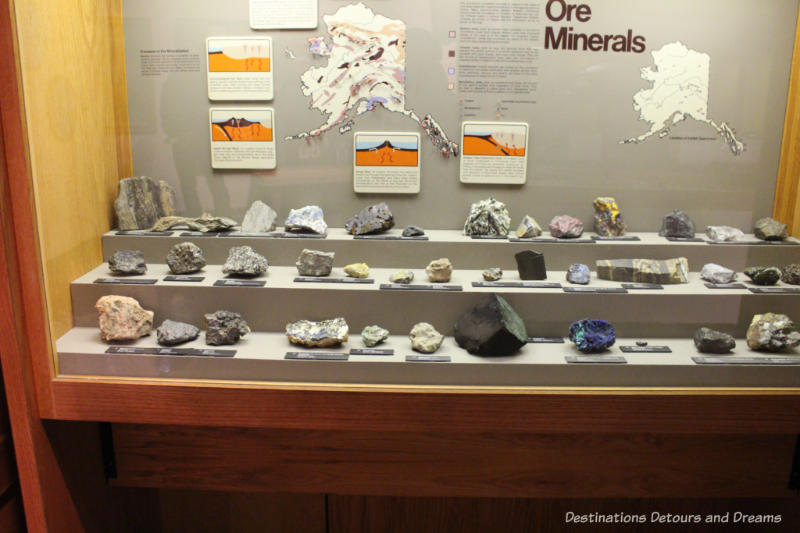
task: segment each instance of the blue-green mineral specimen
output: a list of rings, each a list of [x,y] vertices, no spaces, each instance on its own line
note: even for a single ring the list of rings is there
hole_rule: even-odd
[[[608,322],[603,320],[584,319],[575,322],[570,325],[569,334],[569,338],[577,347],[582,353],[595,353],[604,351],[615,343],[616,338],[613,325]]]

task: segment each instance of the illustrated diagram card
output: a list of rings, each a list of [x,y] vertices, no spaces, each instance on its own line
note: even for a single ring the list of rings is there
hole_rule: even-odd
[[[272,41],[270,37],[261,37],[257,38],[207,38],[207,63],[208,97],[214,101],[228,100],[247,101],[256,100],[265,101],[273,99]]]
[[[318,24],[318,0],[250,0],[250,28],[255,29],[316,29]]]
[[[462,152],[460,172],[460,181],[464,183],[521,184],[526,182],[528,142],[528,123],[496,122],[463,122],[462,127]]]
[[[210,113],[210,136],[212,169],[276,169],[276,147],[274,137],[274,111],[270,108],[211,108]]]
[[[384,193],[407,194],[420,193],[420,158],[419,153],[420,135],[416,133],[365,133],[357,132],[354,136],[354,191],[358,193]]]

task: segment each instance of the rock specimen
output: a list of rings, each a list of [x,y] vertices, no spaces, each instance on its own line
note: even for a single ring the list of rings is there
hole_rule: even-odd
[[[582,353],[595,353],[604,351],[615,343],[616,338],[613,325],[604,320],[584,319],[571,324],[569,330],[569,338]]]
[[[698,351],[702,353],[722,354],[726,354],[732,351],[736,345],[735,339],[731,335],[705,327],[702,327],[696,331],[693,337],[694,343]]]
[[[400,284],[410,284],[414,279],[414,275],[413,271],[402,269],[393,274],[390,279],[391,283]]]
[[[166,231],[178,227],[185,226],[190,230],[204,233],[223,232],[232,230],[237,224],[235,220],[225,217],[217,217],[207,213],[203,213],[200,217],[196,218],[173,216],[169,216],[161,218],[152,226],[151,231]]]
[[[188,274],[200,271],[206,265],[206,261],[200,248],[196,245],[190,242],[185,242],[174,245],[170,250],[166,258],[167,265],[173,274]]]
[[[413,225],[410,225],[403,229],[402,236],[405,237],[410,237],[421,236],[425,235],[425,231],[421,227]]]
[[[598,278],[612,281],[659,284],[675,284],[688,283],[689,265],[685,257],[663,260],[641,259],[630,259],[596,260],[596,269]]]
[[[441,258],[430,262],[426,269],[427,276],[429,281],[437,283],[440,282],[449,282],[452,276],[453,266],[448,258]]]
[[[314,250],[303,249],[296,263],[298,273],[302,276],[322,277],[330,275],[332,270],[335,252],[325,252]]]
[[[347,276],[355,278],[368,278],[370,271],[369,266],[365,263],[354,263],[356,264],[351,264],[344,267],[344,271]]]
[[[497,295],[492,295],[465,314],[459,318],[454,327],[455,339],[458,345],[473,354],[485,356],[507,356],[516,352],[527,343],[527,330],[522,320],[506,300]]]
[[[594,229],[597,235],[605,237],[616,237],[625,235],[627,228],[622,215],[618,207],[615,199],[611,197],[598,197],[593,201],[594,209]]]
[[[501,268],[497,267],[487,269],[482,272],[483,279],[486,281],[496,281],[500,280],[503,276],[503,272]]]
[[[205,340],[207,345],[233,345],[242,337],[251,332],[250,329],[240,314],[225,310],[219,310],[212,314],[205,314],[206,335]]]
[[[768,286],[775,285],[781,278],[782,274],[781,270],[776,267],[769,267],[758,266],[754,267],[749,267],[744,270],[744,273],[751,279],[754,284],[761,286]]]
[[[719,284],[725,284],[730,283],[736,280],[737,274],[735,271],[714,263],[709,263],[704,265],[701,271],[701,278],[712,283]]]
[[[583,285],[588,285],[591,280],[591,273],[588,266],[584,264],[577,263],[569,266],[567,271],[566,278],[569,283]]]
[[[800,335],[791,319],[787,316],[782,314],[767,313],[754,316],[748,329],[746,337],[748,346],[754,350],[773,352],[777,352],[800,345]]]
[[[584,227],[583,222],[576,218],[566,215],[560,215],[553,218],[549,225],[550,235],[555,238],[564,238],[562,239],[579,238],[583,233]]]
[[[268,268],[268,262],[266,258],[256,252],[249,246],[230,247],[228,258],[222,268],[224,274],[229,275],[245,277],[255,277],[264,274]]]
[[[166,319],[156,331],[157,339],[158,344],[165,346],[173,346],[194,340],[199,336],[200,329],[190,324],[170,320]]]
[[[728,226],[708,226],[706,230],[706,234],[712,241],[719,242],[739,241],[744,240],[745,236],[742,230]]]
[[[545,280],[547,277],[544,255],[538,252],[530,250],[525,250],[515,254],[520,279],[525,280]]]
[[[417,351],[424,353],[433,353],[438,350],[444,340],[444,336],[437,331],[430,323],[423,322],[414,325],[410,332],[409,337],[411,341],[412,348]]]
[[[110,257],[108,263],[109,269],[112,273],[120,275],[139,275],[144,274],[147,269],[142,251],[122,250],[116,250]]]
[[[269,206],[260,200],[256,200],[247,211],[241,225],[241,231],[245,233],[265,233],[273,231],[276,227],[275,222],[277,218],[277,213]]]
[[[174,215],[174,191],[166,182],[162,181],[157,182],[151,178],[142,176],[127,178],[120,181],[120,187],[118,196],[114,204],[119,230],[141,230],[151,228],[160,218]]]
[[[489,198],[473,204],[471,206],[469,214],[465,222],[464,231],[464,235],[493,236],[504,236],[508,234],[511,221],[508,209],[505,204],[490,196]]]
[[[390,229],[394,226],[394,218],[387,204],[382,202],[378,204],[367,207],[345,223],[345,230],[352,235],[360,235],[381,233]]]
[[[297,209],[291,209],[289,214],[284,224],[285,230],[291,232],[300,232],[321,234],[325,234],[328,226],[324,220],[323,210],[318,206],[314,205],[310,205]]]
[[[793,285],[800,285],[800,264],[795,263],[788,265],[783,269],[782,273],[781,280],[785,283]]]
[[[99,327],[103,341],[129,341],[151,334],[154,312],[142,308],[137,300],[129,297],[114,295],[108,295],[100,298],[96,302],[95,307],[99,314]]]
[[[373,347],[381,343],[389,337],[390,333],[389,331],[377,325],[372,325],[364,328],[361,334],[364,345],[368,347]]]
[[[340,345],[348,340],[349,327],[344,318],[339,317],[333,319],[316,322],[306,320],[302,320],[292,323],[286,324],[286,334],[291,343],[301,345],[308,347],[328,347]]]
[[[754,226],[754,233],[756,237],[761,240],[772,241],[779,241],[788,238],[787,225],[769,217],[758,219]]]
[[[664,217],[659,235],[665,237],[690,239],[695,237],[695,233],[696,229],[695,224],[687,214],[680,210],[673,210]]]
[[[532,238],[539,237],[542,233],[542,229],[535,219],[527,215],[522,220],[516,230],[516,236],[521,239],[524,238]]]

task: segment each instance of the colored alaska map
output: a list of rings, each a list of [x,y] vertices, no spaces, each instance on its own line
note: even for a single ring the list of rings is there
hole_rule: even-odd
[[[320,111],[326,118],[325,122],[315,129],[287,137],[287,140],[320,136],[334,129],[343,134],[351,130],[357,117],[380,108],[403,115],[414,121],[423,129],[437,149],[445,157],[458,156],[459,147],[447,135],[431,115],[420,116],[406,105],[406,26],[403,21],[390,19],[375,13],[362,3],[343,6],[335,14],[323,16],[330,42],[326,42],[324,37],[316,37],[309,40],[309,52],[316,56],[328,58],[324,67],[312,67],[301,76],[302,93],[310,99],[310,108]]]
[[[639,120],[648,125],[648,131],[640,136],[621,141],[624,144],[642,142],[653,136],[663,138],[669,136],[671,127],[685,120],[690,119],[706,124],[713,128],[728,146],[734,155],[742,155],[745,146],[736,137],[734,132],[725,121],[717,123],[708,116],[710,55],[689,49],[680,42],[665,44],[661,49],[651,52],[655,67],[646,67],[641,69],[641,78],[652,83],[652,87],[637,92],[633,97],[634,109],[640,113]]]

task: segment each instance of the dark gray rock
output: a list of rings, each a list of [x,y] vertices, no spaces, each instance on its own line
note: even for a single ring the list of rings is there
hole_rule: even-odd
[[[165,346],[173,346],[194,340],[199,336],[200,329],[190,324],[170,320],[166,319],[156,331],[157,339],[158,344]]]
[[[470,353],[483,356],[507,356],[515,353],[527,343],[527,330],[522,320],[506,300],[497,295],[492,295],[470,311],[459,318],[454,328],[455,339],[458,345]]]
[[[547,279],[547,273],[545,263],[544,254],[530,250],[525,250],[514,255],[517,263],[520,279],[525,280],[543,280]]]
[[[142,251],[124,250],[116,250],[111,256],[108,262],[109,270],[113,273],[119,275],[140,275],[146,273],[147,268]]]
[[[275,222],[277,218],[277,213],[269,206],[260,200],[256,200],[247,211],[241,225],[241,231],[245,233],[265,233],[273,231],[276,226]]]
[[[761,286],[768,286],[775,285],[781,278],[782,274],[781,270],[776,267],[771,267],[758,266],[754,267],[749,267],[745,269],[744,273],[751,279],[754,284]]]
[[[770,217],[765,217],[757,221],[754,226],[754,233],[756,237],[761,240],[772,241],[779,241],[788,238],[787,225],[780,222]]]
[[[793,348],[800,345],[800,335],[791,319],[787,315],[771,313],[765,313],[754,316],[747,331],[747,343],[749,348],[760,351],[777,352]]]
[[[367,207],[345,223],[345,230],[352,235],[360,235],[381,233],[390,229],[394,226],[394,218],[387,204],[382,202],[378,204]]]
[[[591,272],[586,264],[573,264],[568,267],[566,278],[569,283],[583,285],[588,285],[591,280]]]
[[[511,221],[507,205],[491,197],[471,205],[470,211],[464,225],[464,234],[469,236],[473,235],[486,236],[493,236],[497,235],[504,236],[508,234]]]
[[[690,239],[695,237],[696,229],[695,224],[687,214],[680,210],[673,210],[664,217],[659,235],[663,237],[679,238]]]
[[[552,237],[565,239],[578,238],[583,234],[584,228],[583,222],[577,218],[566,215],[560,215],[553,218],[548,226]]]
[[[160,218],[174,215],[174,191],[166,182],[162,181],[157,182],[151,178],[142,176],[127,178],[120,181],[118,196],[114,203],[119,230],[143,230],[152,227]]]
[[[266,258],[256,252],[249,246],[240,246],[231,248],[227,259],[222,269],[224,274],[229,275],[245,277],[255,277],[264,274],[268,268],[268,262]]]
[[[783,269],[782,274],[781,280],[785,283],[793,285],[800,285],[800,264],[797,263],[788,265]]]
[[[170,250],[166,258],[167,265],[173,274],[188,274],[197,272],[206,266],[206,261],[200,248],[196,245],[190,242],[185,242],[174,245]]]
[[[315,250],[303,249],[296,263],[296,268],[301,276],[321,277],[330,275],[331,273],[335,256],[335,252],[323,252]]]
[[[402,236],[405,237],[410,237],[421,236],[425,235],[425,231],[421,227],[413,225],[410,225],[403,229]]]
[[[696,331],[693,337],[694,343],[698,351],[702,353],[723,354],[729,353],[735,348],[736,344],[735,340],[731,335],[704,327]]]
[[[240,338],[251,332],[250,329],[240,314],[225,310],[219,310],[214,313],[204,315],[206,328],[206,344],[211,345],[232,345],[239,341]]]
[[[328,227],[324,219],[324,215],[323,210],[318,206],[314,205],[310,205],[297,209],[291,209],[289,215],[284,224],[285,230],[289,232],[306,233],[325,234]]]

